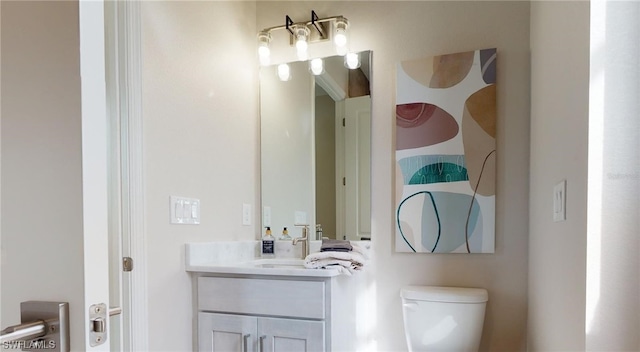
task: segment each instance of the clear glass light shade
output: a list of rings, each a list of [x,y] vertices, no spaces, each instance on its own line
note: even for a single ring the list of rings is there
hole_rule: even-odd
[[[278,78],[282,81],[287,81],[291,80],[291,75],[290,68],[288,64],[281,64],[277,66],[277,72]]]
[[[299,36],[296,41],[296,46],[297,52],[306,52],[308,48],[307,38],[303,36]]]
[[[334,44],[339,47],[341,47],[346,46],[347,42],[346,31],[344,30],[337,30],[334,39]]]
[[[345,67],[346,67],[350,69],[355,69],[360,67],[360,63],[359,54],[355,53],[350,53],[345,56],[344,64],[345,62]]]
[[[293,31],[295,38],[295,43],[297,54],[298,59],[303,61],[307,59],[307,55],[308,43],[310,32],[309,28],[303,24],[299,24],[293,26]]]
[[[258,35],[258,48],[259,60],[261,65],[268,65],[270,62],[270,50],[269,46],[271,39],[271,35],[267,32],[260,32]]]
[[[347,52],[347,44],[348,40],[347,35],[348,21],[343,17],[338,17],[335,22],[335,30],[333,40],[338,55],[344,56]]]
[[[322,59],[320,58],[315,58],[309,62],[309,68],[310,72],[314,75],[319,75],[323,73],[324,71],[324,64]]]

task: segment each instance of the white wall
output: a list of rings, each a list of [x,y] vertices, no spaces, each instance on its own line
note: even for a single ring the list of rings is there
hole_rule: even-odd
[[[402,286],[413,284],[475,286],[488,288],[490,297],[481,347],[484,351],[515,351],[525,349],[527,297],[528,178],[529,150],[529,2],[314,2],[257,2],[257,29],[283,24],[283,15],[288,14],[296,21],[307,21],[312,8],[320,17],[343,14],[351,23],[352,51],[372,50],[373,150],[372,171],[372,224],[376,263],[375,283],[369,293],[377,296],[377,305],[370,308],[377,312],[376,333],[377,351],[406,351],[402,322],[399,291]],[[491,47],[498,47],[498,168],[496,253],[489,255],[432,255],[400,254],[394,252],[394,198],[393,193],[395,64],[402,60]],[[274,42],[273,61],[293,59],[295,54],[287,45],[280,49]],[[332,51],[321,44],[310,45],[310,55],[333,55]]]
[[[30,300],[65,301],[70,303],[71,350],[84,351],[84,295],[82,154],[79,35],[79,10],[77,1],[53,2],[10,2],[2,1],[2,28],[2,104],[1,108],[2,122],[1,140],[2,182],[2,230],[2,293],[0,325],[4,328],[20,322],[20,302]]]
[[[531,5],[531,135],[529,246],[529,289],[528,348],[533,351],[556,351],[584,350],[586,264],[587,180],[588,117],[589,95],[589,2],[557,2],[533,1]],[[552,215],[552,197],[554,184],[567,179],[566,221],[553,223]]]
[[[217,240],[252,240],[258,237],[259,171],[258,70],[256,44],[255,3],[239,1],[220,2],[202,1],[173,1],[159,2],[143,1],[142,6],[142,46],[145,201],[149,275],[149,348],[153,351],[183,351],[191,349],[192,315],[191,282],[184,268],[184,243]],[[169,195],[198,198],[201,202],[201,225],[169,225]],[[242,226],[242,203],[253,204],[253,226]]]
[[[591,61],[589,139],[589,184],[586,330],[586,351],[640,351],[640,258],[638,254],[640,239],[638,232],[640,225],[640,142],[637,137],[640,130],[640,103],[638,99],[640,92],[640,42],[640,2],[602,1],[592,1],[591,6]]]

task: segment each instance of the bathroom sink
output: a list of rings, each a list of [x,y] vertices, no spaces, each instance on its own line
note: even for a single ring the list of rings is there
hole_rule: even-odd
[[[271,259],[258,259],[247,263],[248,266],[252,266],[258,268],[272,268],[295,269],[306,269],[304,266],[304,260],[300,259],[292,259],[276,258]]]

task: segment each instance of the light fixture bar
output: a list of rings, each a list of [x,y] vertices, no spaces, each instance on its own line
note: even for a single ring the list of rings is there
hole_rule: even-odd
[[[311,20],[308,22],[294,22],[289,15],[285,15],[285,24],[281,26],[277,26],[266,28],[259,32],[258,38],[259,42],[260,63],[265,66],[269,61],[269,45],[271,41],[271,37],[270,33],[277,30],[286,29],[290,35],[290,44],[296,46],[299,60],[307,60],[307,55],[306,50],[308,43],[329,39],[329,37],[340,37],[336,44],[336,49],[340,55],[346,54],[346,32],[349,24],[346,18],[342,16],[336,16],[320,18],[313,9],[311,12]],[[332,30],[337,33],[331,33],[325,23],[335,22]],[[315,33],[310,29],[315,29]]]
[[[311,23],[319,33],[321,38],[326,39],[327,35],[323,26],[322,27],[322,22],[319,22],[319,18],[318,17],[314,10],[312,10],[311,13]]]

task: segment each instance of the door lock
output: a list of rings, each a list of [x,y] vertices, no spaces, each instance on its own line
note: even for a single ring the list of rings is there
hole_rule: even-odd
[[[94,347],[102,344],[106,341],[107,337],[107,333],[106,322],[108,311],[105,303],[91,305],[89,309],[90,329],[90,339],[89,337],[90,346]]]

